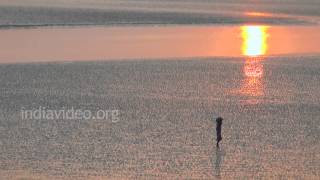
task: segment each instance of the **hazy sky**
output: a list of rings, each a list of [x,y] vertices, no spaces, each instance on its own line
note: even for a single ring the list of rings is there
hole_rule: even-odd
[[[247,0],[0,0],[0,6],[16,5],[21,6],[42,6],[49,7],[80,8],[101,9],[105,10],[109,9],[116,10],[132,10],[136,11],[163,12],[176,12],[199,13],[234,13],[255,12],[259,12],[277,14],[285,14],[303,16],[315,16],[320,17],[320,0]]]
[[[258,5],[262,3],[263,4],[268,3],[266,4],[289,3],[297,3],[302,4],[315,3],[320,4],[319,0],[265,0],[0,0],[0,5],[47,5],[45,6],[52,5],[81,5],[79,6],[88,5],[101,5],[120,4],[133,3],[131,2],[137,3],[150,4],[150,3],[154,4],[165,3],[181,3],[181,4],[189,2],[198,3],[245,3],[256,4]]]

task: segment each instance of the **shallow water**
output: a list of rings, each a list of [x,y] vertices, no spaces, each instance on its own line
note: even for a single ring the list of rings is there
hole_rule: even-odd
[[[32,64],[0,65],[0,107],[1,111],[0,126],[0,176],[6,179],[125,179],[169,179],[173,178],[228,179],[280,179],[317,179],[320,175],[320,159],[319,155],[320,145],[320,106],[319,82],[320,74],[320,56],[308,57],[270,57],[264,60],[248,61],[244,58],[219,58],[159,61],[93,62],[50,64]],[[116,108],[121,110],[120,122],[115,123],[107,120],[66,120],[62,119],[50,120],[21,119],[19,110],[38,108],[39,106],[55,109],[68,108],[72,107],[91,110]],[[223,126],[223,139],[220,150],[215,148],[215,124],[212,120],[213,115],[222,115],[225,119]]]
[[[156,27],[152,26],[126,27],[85,27],[63,28],[15,29],[4,29],[0,30],[0,47],[1,51],[0,58],[0,62],[4,63],[27,62],[62,61],[105,60],[142,59],[162,58],[201,57],[215,57],[220,56],[229,57],[252,56],[262,55],[266,56],[296,54],[319,54],[320,50],[318,44],[320,41],[320,26],[275,26],[244,25],[240,26],[164,26]]]

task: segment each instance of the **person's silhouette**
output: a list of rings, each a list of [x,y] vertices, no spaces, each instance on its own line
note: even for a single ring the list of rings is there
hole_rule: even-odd
[[[222,123],[223,118],[222,117],[218,117],[216,120],[216,128],[217,138],[217,142],[216,146],[219,147],[219,143],[222,139],[221,131]]]

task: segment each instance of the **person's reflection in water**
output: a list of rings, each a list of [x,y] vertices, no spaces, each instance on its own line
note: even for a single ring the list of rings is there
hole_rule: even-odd
[[[221,177],[221,172],[220,172],[222,160],[222,152],[220,148],[218,147],[216,148],[215,161],[215,177],[218,179],[222,178]]]

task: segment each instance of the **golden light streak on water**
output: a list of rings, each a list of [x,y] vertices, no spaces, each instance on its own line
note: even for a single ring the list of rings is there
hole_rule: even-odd
[[[268,28],[267,26],[242,26],[241,29],[241,34],[243,39],[242,50],[242,54],[246,56],[251,56],[249,57],[256,56],[265,55],[267,51],[268,46],[267,45],[267,40],[268,36],[267,32]]]
[[[241,49],[242,51],[242,55],[247,56],[243,69],[245,77],[242,82],[240,89],[240,93],[253,98],[246,99],[246,103],[255,104],[259,102],[259,97],[264,96],[264,87],[263,78],[264,68],[262,62],[265,58],[263,56],[267,54],[268,44],[267,39],[269,36],[267,31],[269,27],[265,26],[241,26],[241,33],[243,40]]]

